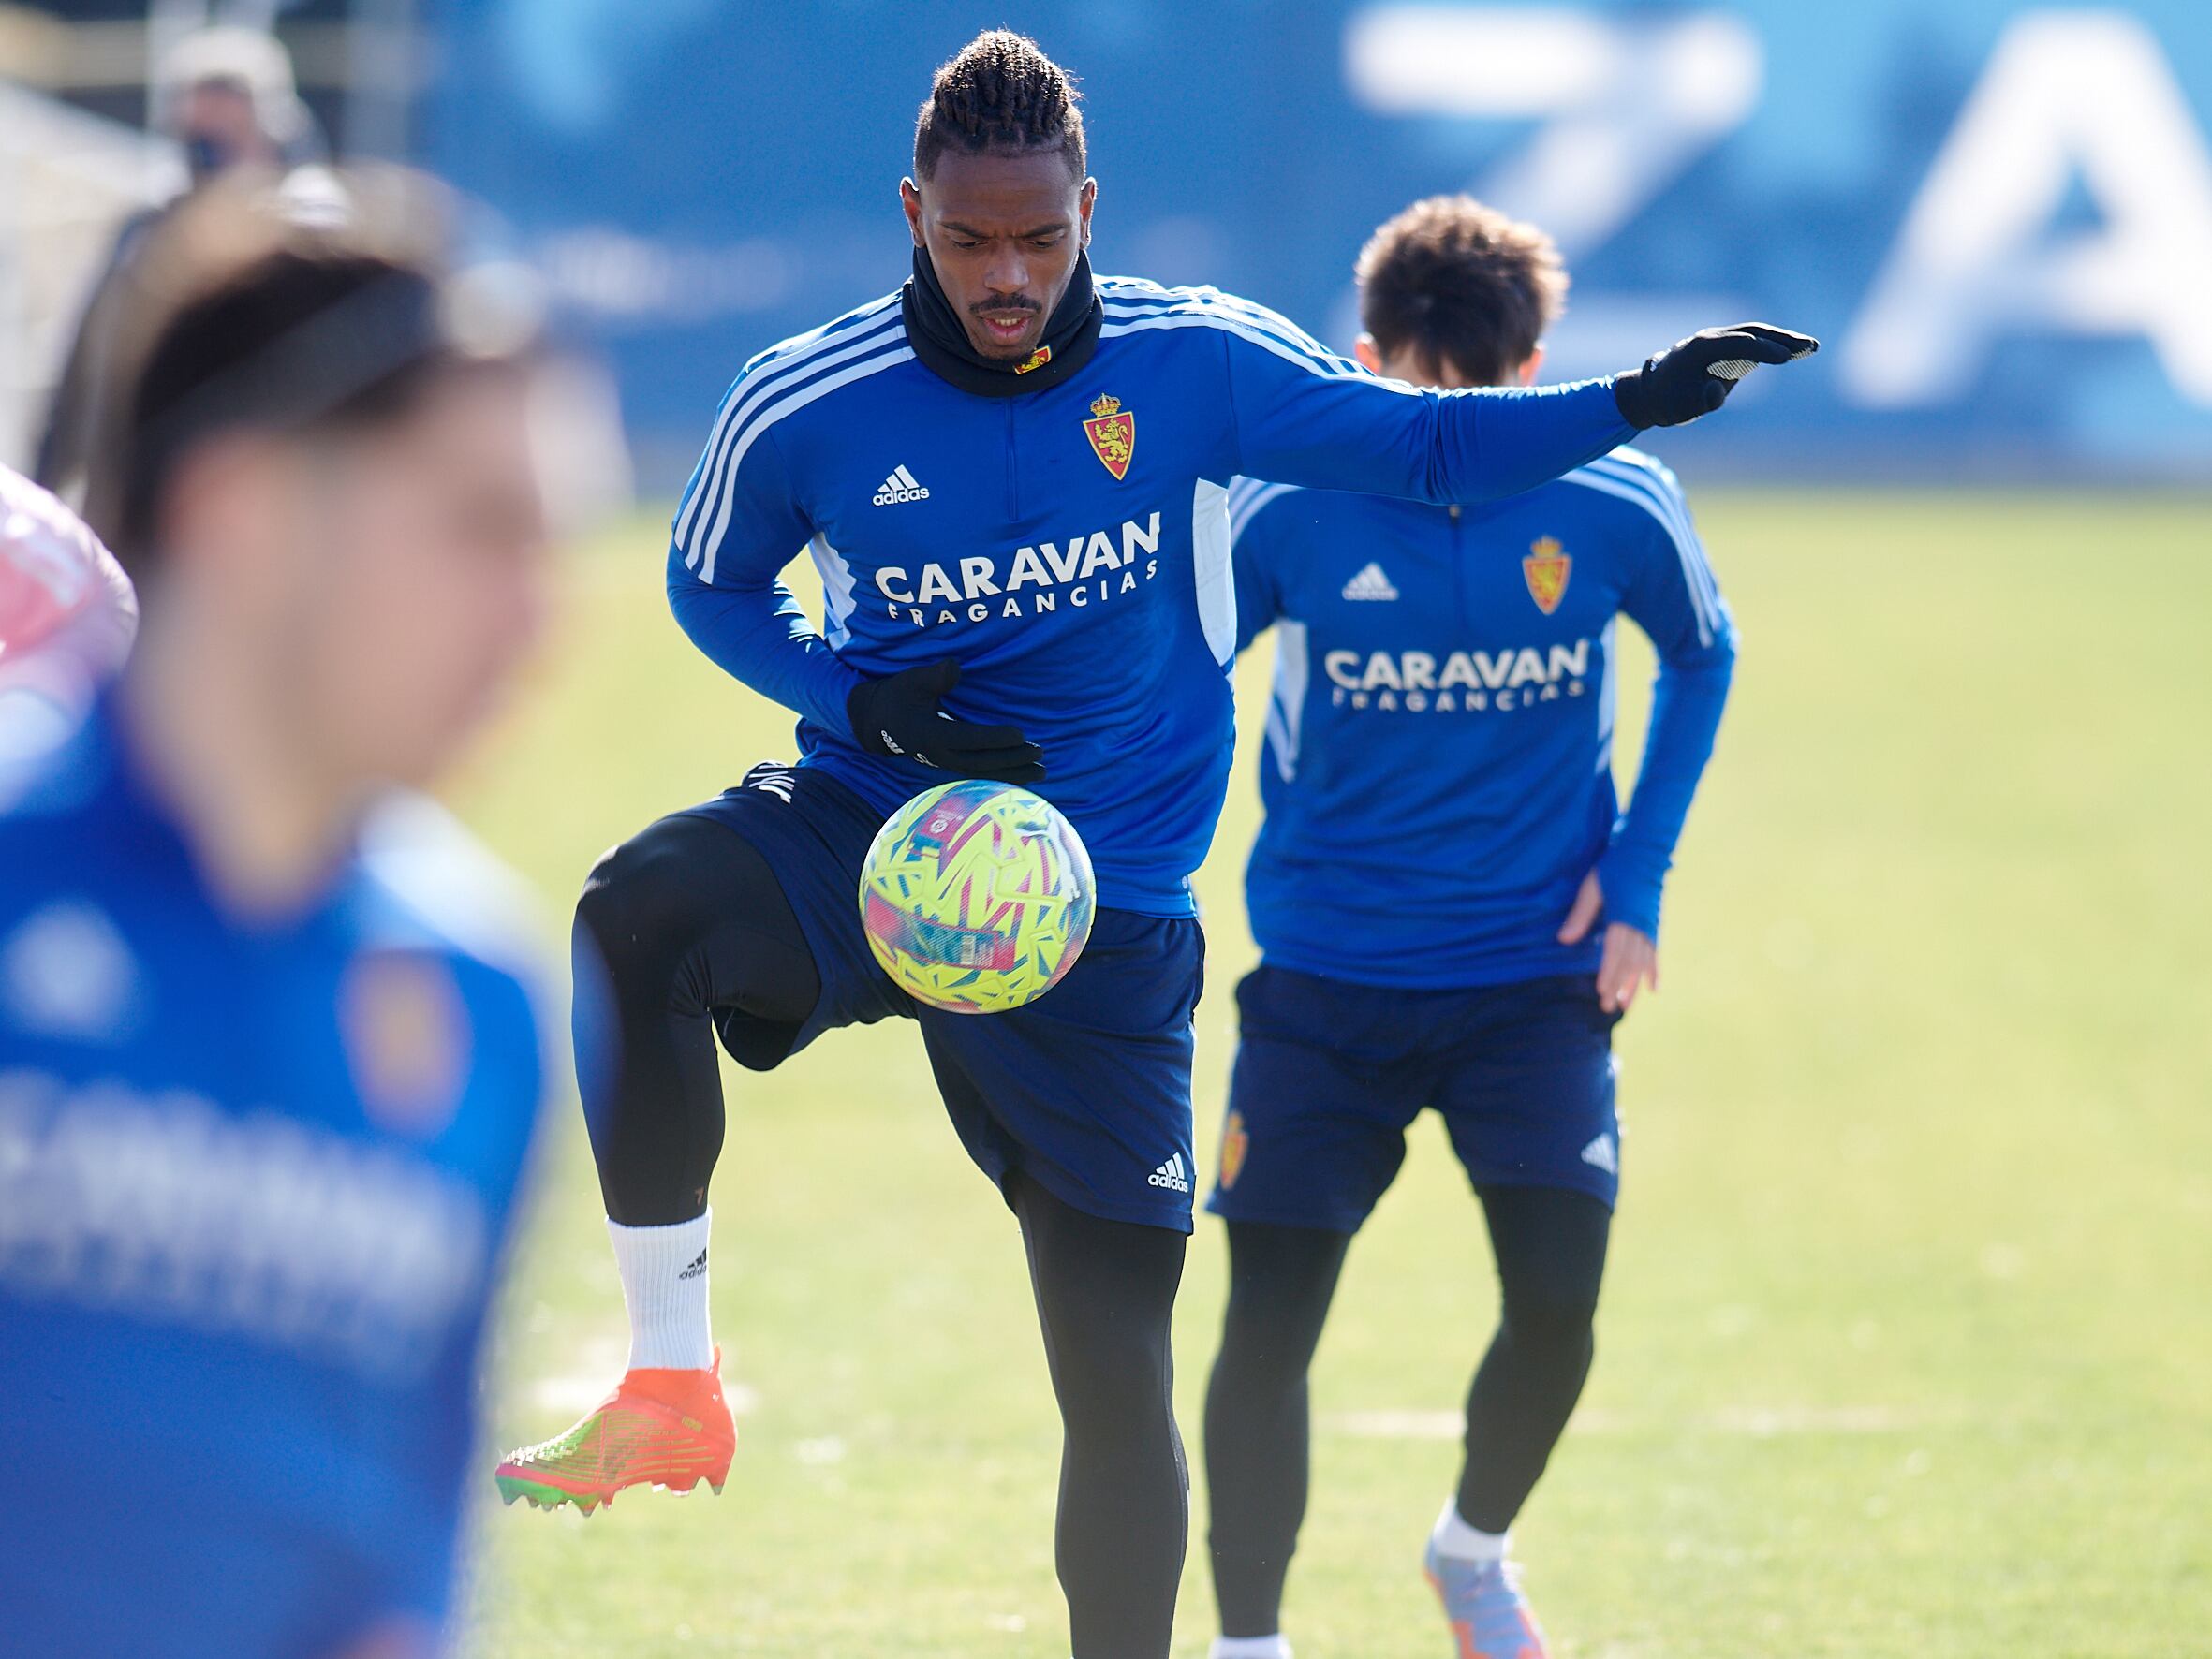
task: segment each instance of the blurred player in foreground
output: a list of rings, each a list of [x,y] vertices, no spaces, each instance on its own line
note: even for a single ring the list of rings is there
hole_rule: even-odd
[[[84,523],[54,496],[5,466],[0,466],[0,769],[18,763],[57,742],[81,718],[97,688],[122,666],[135,634],[138,617],[135,592],[119,564]]]
[[[161,235],[193,233],[188,270],[147,247],[147,290],[173,296],[119,399],[120,431],[99,451],[98,524],[141,588],[146,618],[134,659],[85,724],[0,812],[0,1378],[9,1524],[0,1558],[0,1644],[11,1654],[146,1653],[391,1659],[434,1651],[450,1593],[482,1324],[546,1076],[526,948],[495,902],[509,879],[428,803],[391,792],[432,778],[483,719],[540,627],[547,580],[539,488],[526,428],[534,321],[497,301],[481,274],[447,277],[416,242],[433,202],[415,185],[361,181],[347,223],[312,229],[228,191],[197,204]]]
[[[1544,1644],[1507,1561],[1507,1534],[1563,1430],[1586,1375],[1619,1163],[1611,1030],[1645,985],[1655,988],[1661,884],[1720,721],[1734,660],[1734,632],[1672,472],[1625,447],[1530,492],[1482,506],[1441,506],[1246,480],[1231,492],[1240,648],[1273,624],[1278,658],[1261,779],[1267,814],[1246,874],[1249,913],[1263,962],[1238,988],[1242,1029],[1212,1210],[1228,1221],[1232,1283],[1205,1416],[1212,1554],[1223,1634],[1216,1659],[1288,1659],[1279,1602],[1307,1498],[1308,1369],[1350,1240],[1400,1167],[1406,1127],[1425,1106],[1438,1108],[1484,1210],[1501,1283],[1503,1316],[1468,1393],[1464,1469],[1431,1534],[1426,1563],[1464,1659],[1541,1659]],[[1567,283],[1550,239],[1466,198],[1423,200],[1379,229],[1359,261],[1364,363],[1412,383],[1451,387],[1529,383]],[[1649,733],[1630,805],[1619,813],[1611,772],[1617,616],[1647,634],[1660,659]]]

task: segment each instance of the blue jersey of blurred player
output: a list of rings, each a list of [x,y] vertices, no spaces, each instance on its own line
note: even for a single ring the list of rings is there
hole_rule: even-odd
[[[1246,873],[1249,911],[1263,962],[1238,989],[1242,1028],[1212,1209],[1229,1222],[1232,1287],[1205,1423],[1221,1659],[1285,1659],[1278,1603],[1306,1500],[1306,1373],[1350,1239],[1399,1169],[1408,1124],[1436,1107],[1485,1211],[1501,1281],[1503,1317],[1468,1394],[1464,1470],[1434,1529],[1426,1560],[1463,1659],[1541,1659],[1543,1643],[1507,1561],[1506,1534],[1565,1425],[1585,1379],[1619,1163],[1611,1029],[1644,985],[1656,986],[1660,887],[1723,711],[1734,633],[1672,473],[1625,448],[1529,492],[1482,506],[1438,506],[1244,480],[1231,492],[1240,646],[1273,624],[1277,660],[1261,778],[1266,815]],[[1380,228],[1361,257],[1364,361],[1405,380],[1449,386],[1527,382],[1567,282],[1548,238],[1464,197],[1421,202]],[[1611,771],[1618,617],[1648,635],[1659,658],[1654,712],[1632,801],[1620,812]]]
[[[429,803],[401,791],[432,776],[481,720],[540,625],[544,533],[526,424],[525,323],[463,303],[421,258],[391,251],[365,216],[312,229],[226,191],[184,210],[145,255],[166,304],[123,390],[129,427],[95,456],[94,518],[141,588],[145,625],[125,675],[0,810],[0,1446],[8,1517],[0,1560],[0,1645],[13,1655],[399,1656],[435,1652],[450,1588],[484,1314],[546,1077],[527,947],[498,898],[511,881]]]

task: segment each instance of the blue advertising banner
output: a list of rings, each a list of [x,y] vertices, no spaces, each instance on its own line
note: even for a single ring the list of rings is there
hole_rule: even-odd
[[[1328,0],[1031,0],[1014,8],[909,0],[448,0],[429,13],[441,65],[425,127],[426,159],[498,208],[613,358],[644,477],[667,485],[688,470],[721,390],[748,354],[899,283],[908,254],[895,193],[930,71],[981,25],[1023,27],[1082,79],[1099,193],[1094,256],[1099,269],[1224,286],[1277,307],[1341,347],[1354,335],[1349,266],[1369,229],[1415,197],[1467,189],[1552,230],[1575,278],[1570,313],[1551,338],[1548,377],[1619,368],[1694,328],[1754,316],[1820,333],[1828,347],[1810,369],[1752,381],[1759,418],[1712,423],[1667,439],[1668,452],[1703,472],[1837,477],[2212,477],[2212,12],[2199,0],[2045,8],[1975,0],[1556,7]]]

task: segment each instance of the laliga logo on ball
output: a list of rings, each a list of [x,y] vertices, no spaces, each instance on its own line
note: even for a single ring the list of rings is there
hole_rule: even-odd
[[[1049,991],[1073,965],[1087,940],[1095,913],[1095,885],[1087,851],[1069,820],[1042,797],[1011,785],[962,780],[927,790],[893,814],[876,836],[863,862],[858,900],[871,953],[893,983],[919,1002],[949,1012],[993,1013],[1022,1006]]]

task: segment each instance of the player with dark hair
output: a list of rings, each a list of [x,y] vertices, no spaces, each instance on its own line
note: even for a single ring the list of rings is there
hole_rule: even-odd
[[[1570,281],[1556,247],[1545,233],[1463,197],[1438,197],[1416,202],[1377,230],[1364,248],[1354,267],[1365,345],[1354,351],[1373,370],[1439,387],[1529,385],[1541,361],[1541,337],[1563,310]]]
[[[1466,1461],[1431,1537],[1427,1564],[1464,1659],[1542,1659],[1542,1641],[1506,1559],[1507,1534],[1564,1428],[1585,1378],[1619,1165],[1610,1030],[1657,972],[1660,885],[1720,722],[1734,656],[1734,631],[1671,471],[1625,448],[1526,493],[1489,504],[1432,504],[1246,480],[1231,490],[1240,650],[1272,624],[1278,655],[1261,782],[1267,815],[1246,874],[1249,912],[1263,961],[1238,989],[1242,1032],[1211,1210],[1228,1221],[1231,1291],[1205,1415],[1212,1555],[1223,1634],[1216,1659],[1287,1659],[1279,1601],[1306,1502],[1309,1365],[1350,1239],[1396,1174],[1408,1124],[1426,1106],[1438,1108],[1485,1212],[1502,1289],[1502,1317],[1467,1398]],[[1409,381],[1447,388],[1528,383],[1567,286],[1555,247],[1541,232],[1463,197],[1421,201],[1379,229],[1359,259],[1364,363]],[[1619,812],[1610,770],[1618,615],[1650,637],[1660,659],[1651,725],[1631,803]]]
[[[224,186],[171,216],[141,255],[142,294],[166,294],[111,400],[119,428],[94,453],[101,530],[146,602],[136,654],[84,724],[0,808],[0,1399],[6,1399],[7,1542],[0,1551],[0,1613],[7,1652],[406,1659],[441,1651],[473,1432],[479,1350],[512,1201],[546,1081],[533,953],[501,911],[511,880],[426,800],[395,792],[437,772],[483,717],[538,630],[546,595],[545,536],[526,418],[531,324],[361,221],[309,228]]]
[[[1696,337],[1622,377],[1536,391],[1423,392],[1338,360],[1275,314],[1219,292],[1093,276],[1086,253],[1096,193],[1073,88],[1032,41],[994,31],[944,66],[916,126],[913,176],[900,189],[915,252],[902,289],[752,360],[728,394],[675,519],[667,569],[671,609],[696,645],[745,683],[801,712],[799,765],[765,767],[717,800],[662,819],[605,857],[580,901],[577,936],[610,965],[620,1043],[605,1067],[584,1064],[584,1104],[633,1332],[627,1377],[568,1434],[512,1455],[497,1474],[508,1495],[594,1505],[634,1483],[720,1480],[732,1446],[707,1323],[708,1185],[725,1131],[715,1038],[744,1066],[767,1070],[825,1031],[897,1015],[915,1018],[957,1133],[1019,1218],[1065,1431],[1056,1555],[1080,1659],[1164,1654],[1185,1547],[1187,1481],[1170,1399],[1169,1320],[1191,1223],[1189,1073],[1202,947],[1187,883],[1210,839],[1226,785],[1235,631],[1225,486],[1239,472],[1444,501],[1512,493],[1607,451],[1638,425],[1687,419],[1718,406],[1735,374],[1812,349],[1806,338],[1756,327]],[[858,869],[884,817],[923,788],[959,775],[1032,783],[1071,819],[1091,851],[1099,909],[1088,945],[1063,982],[1029,1006],[980,1018],[913,1006],[875,965],[859,923]],[[822,574],[828,614],[811,626],[777,574],[803,546]]]

